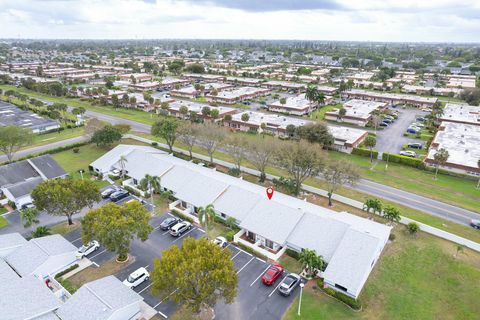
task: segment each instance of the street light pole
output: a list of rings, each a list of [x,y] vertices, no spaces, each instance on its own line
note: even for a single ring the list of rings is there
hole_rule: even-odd
[[[299,302],[297,315],[300,316],[301,304],[302,299],[302,295],[303,291],[304,283],[300,283],[300,293]]]

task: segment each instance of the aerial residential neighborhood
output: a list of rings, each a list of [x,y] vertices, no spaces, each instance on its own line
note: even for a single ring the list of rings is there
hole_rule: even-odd
[[[247,1],[81,0],[61,1],[5,0],[0,6],[0,320],[307,320],[338,319],[343,320],[480,319],[480,59],[478,4],[474,1],[387,2],[361,1]]]

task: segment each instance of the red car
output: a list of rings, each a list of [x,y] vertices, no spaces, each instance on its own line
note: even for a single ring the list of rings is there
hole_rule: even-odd
[[[262,281],[265,285],[269,286],[273,284],[283,273],[284,272],[284,268],[280,265],[276,264],[271,266],[267,270],[262,277]]]

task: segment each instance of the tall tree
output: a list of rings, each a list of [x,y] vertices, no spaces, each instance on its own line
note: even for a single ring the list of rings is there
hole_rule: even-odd
[[[85,135],[91,139],[92,139],[93,136],[95,132],[105,127],[106,125],[105,123],[101,121],[96,118],[92,118],[90,119],[89,119],[85,127]]]
[[[101,199],[99,189],[92,181],[88,180],[58,179],[53,180],[47,180],[41,183],[32,191],[31,196],[38,210],[45,210],[48,214],[56,216],[66,216],[68,220],[69,225],[73,224],[72,216],[78,213],[85,207],[92,207],[94,203],[99,201]]]
[[[90,141],[94,143],[98,146],[108,146],[116,142],[121,140],[122,136],[122,135],[119,129],[111,125],[108,125],[103,128],[99,130],[95,131]]]
[[[213,164],[213,155],[220,145],[224,140],[226,136],[226,130],[213,123],[206,123],[200,127],[199,134],[199,140],[201,145],[206,149],[208,154],[210,158],[210,163]]]
[[[119,158],[119,163],[121,170],[121,178],[124,178],[126,171],[126,164],[128,161],[126,156],[125,155],[121,155]]]
[[[210,227],[214,221],[216,216],[214,206],[213,204],[210,204],[205,207],[200,207],[198,210],[198,218],[200,222],[200,224],[204,227],[206,231],[207,239],[210,239],[210,234],[211,230]]]
[[[4,153],[7,157],[8,161],[12,161],[15,153],[20,149],[25,146],[29,145],[33,141],[33,136],[31,130],[23,128],[16,126],[0,126],[0,151]]]
[[[260,182],[264,182],[266,178],[266,168],[272,161],[279,148],[279,144],[277,139],[264,139],[266,138],[261,139],[249,140],[248,159],[255,167],[260,173]]]
[[[447,150],[443,148],[441,148],[434,154],[435,170],[435,174],[434,178],[436,181],[437,177],[439,166],[444,165],[447,161],[449,157],[449,154]]]
[[[373,148],[375,147],[376,143],[377,142],[375,137],[370,135],[369,135],[365,138],[364,143],[364,144],[370,151],[370,162],[373,162]]]
[[[334,145],[334,137],[330,132],[326,123],[322,122],[314,122],[316,123],[311,123],[304,126],[298,127],[296,128],[297,134],[300,138],[305,139],[312,143],[317,143],[324,147],[328,147]]]
[[[355,185],[358,180],[360,176],[358,167],[354,164],[350,162],[343,160],[337,161],[330,161],[323,172],[323,177],[327,184],[328,197],[329,203],[329,207],[333,205],[332,201],[332,197],[335,191],[340,187],[346,184]]]
[[[319,93],[318,88],[314,85],[309,85],[307,88],[305,95],[306,99],[307,99],[311,102],[317,102],[317,100]]]
[[[224,148],[227,153],[232,157],[236,168],[240,171],[242,162],[246,157],[248,141],[244,136],[238,135],[231,135],[226,138],[224,144]]]
[[[287,170],[291,177],[295,182],[295,194],[298,195],[300,191],[302,183],[308,178],[316,176],[323,168],[325,164],[326,156],[325,152],[321,148],[320,146],[302,140],[298,142],[291,142],[291,141],[284,143],[277,153],[277,157],[278,164],[286,170]]]
[[[179,140],[186,145],[189,152],[190,159],[194,158],[193,157],[193,147],[196,145],[198,137],[199,131],[200,130],[198,125],[193,123],[184,123],[178,127],[178,140]]]
[[[203,238],[197,240],[189,237],[184,240],[182,247],[172,246],[167,250],[163,251],[161,258],[154,259],[151,275],[152,283],[152,294],[161,297],[167,296],[176,303],[185,304],[193,313],[199,313],[202,309],[213,308],[221,298],[228,304],[233,303],[237,293],[238,277],[231,259],[231,254]]]
[[[110,251],[115,251],[118,255],[118,261],[124,261],[127,259],[131,241],[135,238],[146,241],[154,228],[149,224],[150,214],[146,208],[138,201],[132,201],[120,206],[113,203],[109,203],[99,208],[89,211],[81,221],[82,225],[82,239],[85,244],[94,239],[96,239]]]
[[[387,220],[392,223],[399,222],[401,218],[399,210],[395,207],[391,206],[386,206],[383,211],[383,217]]]
[[[179,124],[179,122],[173,118],[165,118],[154,123],[151,129],[151,134],[155,136],[163,138],[166,142],[168,146],[171,153],[173,153],[173,146],[177,137],[177,131]]]
[[[300,254],[299,258],[299,262],[302,263],[303,268],[305,268],[308,275],[313,276],[315,272],[315,270],[322,270],[325,264],[323,257],[316,254],[315,250],[308,249],[304,249]]]

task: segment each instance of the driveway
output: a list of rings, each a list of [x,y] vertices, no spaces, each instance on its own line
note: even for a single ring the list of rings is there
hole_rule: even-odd
[[[416,116],[419,115],[424,115],[428,113],[422,111],[418,109],[405,109],[397,108],[400,113],[398,119],[394,123],[382,130],[377,130],[377,143],[375,149],[379,151],[379,153],[387,152],[392,153],[397,153],[402,150],[402,146],[409,143],[414,142],[420,142],[425,143],[422,140],[405,137],[403,135],[411,123],[415,122]]]

